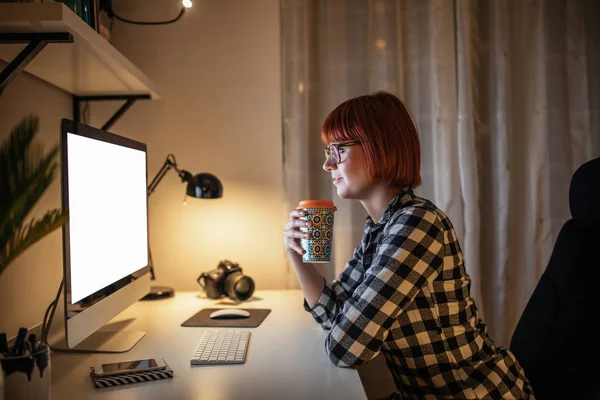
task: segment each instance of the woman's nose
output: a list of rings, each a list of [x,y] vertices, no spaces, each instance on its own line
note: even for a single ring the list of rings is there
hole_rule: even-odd
[[[337,165],[332,161],[330,157],[327,157],[323,165],[323,169],[328,172],[332,171],[332,170],[336,169]]]

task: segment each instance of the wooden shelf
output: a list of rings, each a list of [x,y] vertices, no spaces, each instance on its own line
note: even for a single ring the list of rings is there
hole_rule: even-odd
[[[23,32],[70,32],[74,39],[74,43],[50,43],[30,62],[25,71],[73,95],[84,96],[150,95],[152,100],[160,98],[155,84],[142,72],[63,3],[0,3],[0,32],[18,33]],[[10,63],[26,45],[23,44],[0,44],[0,59]]]

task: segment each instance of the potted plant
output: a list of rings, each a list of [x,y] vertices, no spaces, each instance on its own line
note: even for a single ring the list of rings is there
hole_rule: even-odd
[[[64,224],[68,219],[68,212],[60,209],[50,209],[40,218],[27,219],[32,209],[53,181],[58,167],[57,155],[59,147],[55,145],[46,153],[39,143],[34,142],[39,126],[39,117],[30,115],[22,119],[12,130],[9,137],[0,145],[0,276],[15,259],[28,248],[47,235]],[[0,359],[0,400],[6,395],[7,399],[15,396],[19,398],[49,398],[50,394],[49,358],[49,347],[45,344],[33,345],[29,353],[22,352],[5,354]]]

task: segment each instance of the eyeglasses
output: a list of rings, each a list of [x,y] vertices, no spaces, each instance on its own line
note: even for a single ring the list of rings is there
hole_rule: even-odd
[[[359,141],[350,141],[352,142],[341,143],[339,144],[333,143],[328,146],[324,148],[326,160],[330,159],[336,164],[340,164],[338,163],[344,162],[347,157],[346,155],[346,151],[344,151],[344,147],[352,146],[356,145],[360,145],[362,143]]]

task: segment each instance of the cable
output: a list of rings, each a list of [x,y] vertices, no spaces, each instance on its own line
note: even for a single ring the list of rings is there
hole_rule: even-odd
[[[185,12],[186,8],[183,6],[178,16],[173,19],[165,21],[137,21],[126,19],[116,14],[111,6],[110,12],[111,16],[123,22],[131,24],[144,25],[163,25],[173,23],[179,20]]]
[[[88,110],[89,106],[89,101],[86,101],[82,111],[82,115],[81,117],[83,121],[84,124],[88,124],[88,119],[89,114]]]
[[[52,301],[45,312],[42,324],[41,341],[43,344],[47,344],[49,346],[48,340],[47,340],[50,328],[51,322],[53,318],[56,307],[61,294],[64,283],[64,277],[60,283],[58,291],[54,301]],[[47,318],[50,311],[50,318],[48,321]]]
[[[48,335],[50,331],[51,324],[61,295],[64,283],[64,276],[59,286],[58,292],[54,300],[50,304],[45,312],[42,324],[41,342],[49,347],[51,351],[55,352],[68,353],[77,353],[81,354],[98,353],[124,353],[130,350],[116,351],[85,350],[76,349],[72,349],[56,348],[50,345],[48,341]]]
[[[112,40],[114,37],[112,33],[113,29],[113,25],[115,20],[115,18],[110,18],[109,31],[109,43],[113,45]]]

